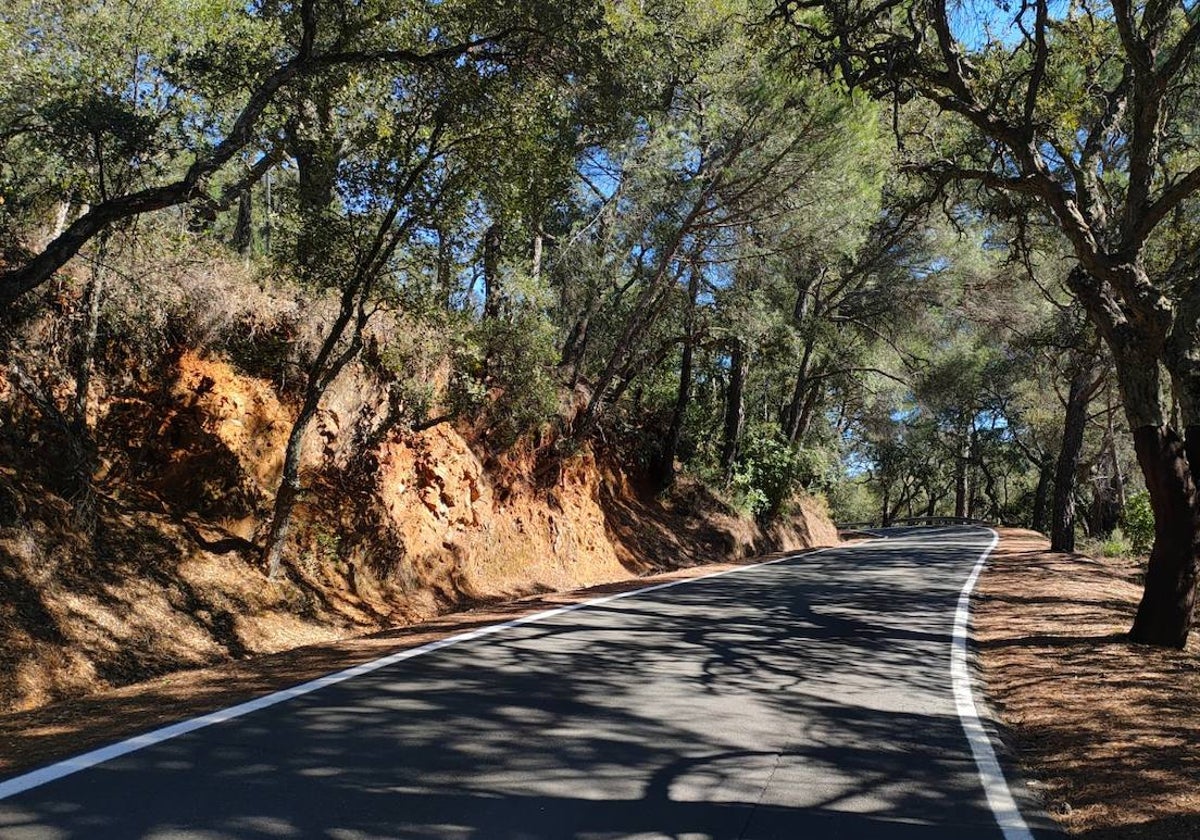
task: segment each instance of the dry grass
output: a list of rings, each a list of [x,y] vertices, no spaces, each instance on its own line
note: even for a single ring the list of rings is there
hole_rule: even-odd
[[[1004,722],[1012,730],[1023,767],[1042,792],[1048,809],[1070,834],[1091,839],[1132,838],[1171,840],[1200,837],[1200,645],[1195,635],[1185,651],[1168,651],[1131,645],[1124,639],[1140,596],[1137,561],[1049,553],[1046,541],[1032,532],[1007,530],[981,578],[975,619],[985,680]]]

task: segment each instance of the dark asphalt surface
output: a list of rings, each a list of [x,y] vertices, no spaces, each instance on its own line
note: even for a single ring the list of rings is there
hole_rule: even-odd
[[[151,838],[155,840],[457,838],[834,838],[984,840],[1002,837],[987,803],[953,702],[949,663],[955,606],[962,585],[992,536],[986,529],[963,527],[907,530],[884,541],[830,550],[579,610],[444,649],[134,753],[0,801],[0,839]]]

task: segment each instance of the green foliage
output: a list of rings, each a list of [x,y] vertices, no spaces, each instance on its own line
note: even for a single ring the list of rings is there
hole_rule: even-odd
[[[775,427],[756,427],[747,433],[743,440],[732,486],[744,509],[757,516],[770,517],[781,512],[797,489],[813,482],[820,473],[823,459],[820,453],[795,448],[782,438]]]
[[[1153,545],[1155,533],[1153,511],[1150,504],[1149,493],[1142,491],[1131,495],[1127,498],[1122,517],[1124,533],[1128,536],[1133,552],[1140,555],[1148,553]]]
[[[424,50],[503,30],[503,39],[452,60],[324,65],[280,87],[233,159],[202,181],[196,205],[142,218],[113,235],[113,272],[101,306],[100,344],[155,359],[192,344],[224,351],[243,368],[295,391],[347,353],[408,421],[455,413],[499,449],[559,422],[558,433],[604,441],[638,466],[677,465],[732,493],[755,516],[782,515],[797,487],[827,493],[838,520],[951,511],[959,479],[973,512],[999,519],[1030,519],[1040,466],[1058,451],[1064,349],[1086,346],[1088,338],[1060,315],[1065,247],[1050,235],[1023,227],[1025,254],[976,194],[945,193],[944,214],[932,213],[921,185],[898,173],[894,127],[959,159],[970,160],[972,138],[913,105],[895,112],[779,56],[809,59],[820,50],[804,30],[762,25],[775,3],[741,0],[629,3],[622,0],[367,2],[316,5],[319,50]],[[177,178],[225,137],[254,86],[301,48],[300,3],[219,0],[84,4],[16,0],[0,21],[0,247],[36,249],[57,217],[68,222],[87,204]],[[1063,24],[1037,114],[1066,138],[1094,117],[1095,102],[1072,95],[1079,79],[1121,72],[1098,59],[1114,42],[1113,28]],[[1012,73],[1012,55],[986,51],[977,56],[981,84]],[[241,219],[231,188],[261,159],[271,172],[248,189]],[[1149,518],[1134,495],[1124,525],[1136,546]],[[253,228],[249,257],[229,252],[226,241],[242,221]],[[1197,215],[1190,205],[1173,226],[1184,249]],[[733,356],[747,361],[735,406]],[[1106,456],[1129,475],[1127,451]],[[1094,460],[1100,432],[1090,427],[1087,448]],[[1105,189],[1124,189],[1106,168]],[[1058,47],[1078,43],[1075,59]]]
[[[824,493],[829,505],[831,515],[835,523],[872,522],[878,516],[878,501],[866,482],[844,478],[831,484]]]
[[[462,415],[481,417],[489,442],[498,449],[510,446],[523,436],[539,429],[558,414],[559,387],[555,374],[555,364],[558,358],[556,330],[534,299],[519,299],[503,317],[483,320],[471,329],[457,355],[451,402]]]
[[[1119,527],[1099,544],[1100,553],[1105,557],[1114,558],[1128,557],[1134,550],[1133,545]]]

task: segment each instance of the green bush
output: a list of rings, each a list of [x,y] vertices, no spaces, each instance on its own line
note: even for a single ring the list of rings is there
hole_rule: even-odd
[[[772,516],[780,512],[795,490],[816,480],[824,463],[819,452],[793,448],[773,427],[752,429],[744,437],[732,486],[740,498],[743,509],[758,516]]]
[[[557,413],[559,397],[555,375],[557,356],[553,326],[542,313],[529,306],[514,306],[514,311],[501,318],[486,320],[477,325],[457,355],[450,396],[452,404],[464,413],[482,416],[493,444],[501,448],[509,446],[526,433],[536,430]]]
[[[1140,554],[1148,553],[1153,545],[1154,537],[1154,518],[1149,499],[1148,493],[1143,491],[1132,495],[1127,499],[1122,517],[1124,525],[1124,532],[1127,534],[1134,552]]]
[[[879,515],[880,502],[866,482],[843,477],[841,480],[832,483],[825,493],[829,502],[831,515],[835,522],[844,523],[870,521]]]
[[[1116,528],[1100,545],[1100,553],[1106,557],[1126,557],[1133,553],[1134,546],[1120,528]]]

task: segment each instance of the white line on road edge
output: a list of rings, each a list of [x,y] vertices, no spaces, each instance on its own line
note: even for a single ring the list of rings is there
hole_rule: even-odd
[[[1034,840],[1033,835],[1024,820],[1012,794],[992,744],[979,715],[972,691],[971,677],[968,667],[968,646],[971,594],[986,560],[999,542],[999,533],[989,528],[992,534],[992,539],[977,561],[960,594],[955,617],[951,658],[951,672],[956,709],[969,744],[988,803],[1006,840]]]
[[[47,766],[0,783],[0,801],[114,759],[213,725],[219,724],[416,657],[464,642],[492,635],[511,628],[541,621],[578,610],[684,584],[697,582],[778,563],[800,556],[809,556],[837,548],[850,548],[854,546],[832,546],[809,552],[798,552],[768,561],[733,568],[697,577],[667,582],[544,611],[501,623],[487,626],[398,652],[283,690],[201,716],[178,722]]]

